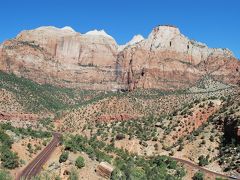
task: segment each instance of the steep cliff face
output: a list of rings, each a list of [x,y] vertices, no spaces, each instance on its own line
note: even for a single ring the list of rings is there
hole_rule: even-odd
[[[125,47],[118,55],[118,62],[121,66],[122,72],[120,79],[126,83],[128,83],[130,89],[139,88],[151,88],[170,89],[183,88],[192,84],[203,75],[210,74],[219,80],[222,80],[228,83],[236,83],[239,79],[239,61],[237,61],[229,50],[225,49],[219,49],[209,48],[204,44],[191,40],[190,40],[180,33],[178,28],[171,26],[157,26],[150,34],[148,38],[130,46]]]
[[[106,33],[95,31],[84,34],[80,34],[69,28],[42,27],[34,30],[26,31],[21,32],[15,39],[4,42],[1,47],[1,64],[0,69],[7,72],[12,72],[20,76],[20,75],[34,80],[40,83],[52,83],[63,86],[78,87],[89,89],[112,89],[115,83],[115,61],[117,54],[117,45],[114,39],[107,35]]]
[[[190,40],[180,33],[178,28],[171,26],[158,26],[152,31],[147,39],[139,35],[134,37],[130,42],[122,46],[117,45],[114,39],[103,31],[94,30],[84,34],[77,33],[70,27],[59,28],[51,27],[42,27],[32,30],[22,32],[14,39],[4,42],[0,47],[0,70],[11,73],[31,79],[40,83],[52,83],[60,86],[75,87],[79,87],[85,89],[97,89],[108,90],[122,88],[128,88],[132,90],[136,88],[156,88],[168,90],[187,87],[197,81],[202,75],[209,74],[220,80],[229,83],[238,83],[240,74],[240,63],[235,59],[230,51],[226,49],[215,49],[209,48],[204,44]]]

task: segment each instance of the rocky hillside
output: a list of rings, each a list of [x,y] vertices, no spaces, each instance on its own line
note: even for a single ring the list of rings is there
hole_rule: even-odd
[[[0,120],[5,118],[12,119],[7,117],[15,115],[22,114],[20,119],[24,119],[22,115],[31,113],[48,115],[47,114],[57,113],[65,109],[73,108],[89,102],[94,100],[94,98],[99,99],[106,93],[100,91],[84,90],[79,90],[71,88],[65,88],[57,87],[47,84],[41,85],[34,82],[25,78],[20,78],[13,74],[8,74],[0,71]]]
[[[154,28],[146,40],[140,35],[135,36],[129,43],[121,46],[117,44],[113,38],[103,31],[94,30],[83,34],[76,32],[70,27],[59,28],[53,27],[42,27],[32,30],[22,31],[16,38],[3,42],[0,46],[0,70],[30,79],[42,84],[48,83],[66,87],[79,87],[83,89],[111,90],[122,89],[127,89],[132,90],[136,88],[169,90],[185,88],[191,86],[203,76],[211,74],[214,78],[222,81],[226,83],[235,84],[240,82],[240,63],[229,50],[209,48],[204,44],[189,39],[180,33],[179,29],[173,26],[164,25]]]
[[[225,85],[206,76],[205,78],[198,81],[196,85],[183,91],[166,92],[157,90],[137,90],[127,93],[117,93],[87,105],[76,108],[61,117],[57,123],[56,126],[60,132],[66,132],[74,134],[80,134],[89,138],[93,137],[99,140],[118,148],[123,149],[131,153],[140,155],[146,157],[157,155],[167,155],[187,160],[219,173],[231,175],[234,174],[238,175],[239,169],[239,88]]]

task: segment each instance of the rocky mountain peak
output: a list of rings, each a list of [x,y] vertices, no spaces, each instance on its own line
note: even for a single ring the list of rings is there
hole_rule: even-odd
[[[139,35],[135,35],[127,44],[132,45],[137,43],[145,39],[144,38],[142,35],[138,34]]]
[[[101,36],[109,38],[114,39],[113,37],[108,34],[103,30],[98,30],[94,29],[96,30],[89,31],[86,33],[85,34],[85,35],[96,36]]]
[[[171,25],[160,25],[156,27],[155,27],[152,32],[151,34],[156,34],[154,35],[159,34],[166,36],[172,36],[179,35],[181,34],[179,29],[175,26]]]
[[[31,30],[23,31],[14,39],[4,42],[0,47],[0,70],[7,72],[13,72],[18,75],[29,78],[40,83],[51,83],[62,86],[71,87],[79,87],[87,89],[99,89],[103,90],[120,89],[151,88],[168,90],[188,87],[190,84],[194,84],[202,75],[210,73],[216,79],[220,79],[225,82],[235,84],[239,81],[240,65],[228,49],[210,48],[205,44],[192,40],[181,34],[179,29],[174,26],[165,25],[155,27],[146,39],[139,35],[134,36],[131,41],[122,46],[118,46],[114,39],[103,30],[95,30],[82,34],[76,32],[70,27],[59,28],[52,26],[46,26]]]
[[[161,39],[162,43],[164,41],[169,41],[171,39],[175,38],[177,36],[181,36],[180,30],[177,27],[173,26],[166,25],[163,25],[155,27],[149,35],[148,39],[156,40]]]
[[[181,34],[179,29],[177,27],[168,25],[162,25],[154,28],[151,33],[150,33],[146,42],[147,48],[149,48],[152,50],[160,48],[167,48],[170,46],[172,46],[172,40],[177,39],[175,38],[183,37],[183,40],[185,40],[185,37]]]
[[[69,26],[66,26],[60,29],[69,31],[76,32],[73,28]]]
[[[144,40],[144,37],[141,35],[140,34],[133,36],[133,37],[130,41],[123,45],[120,45],[118,49],[118,51],[122,51],[125,47],[133,45],[138,43]]]
[[[52,39],[53,37],[58,38],[68,36],[72,36],[80,33],[74,31],[71,27],[67,26],[62,28],[58,28],[53,26],[44,26],[31,30],[24,30],[18,34],[16,38],[19,40],[30,41],[34,40],[39,41],[43,41],[43,39],[48,38]]]

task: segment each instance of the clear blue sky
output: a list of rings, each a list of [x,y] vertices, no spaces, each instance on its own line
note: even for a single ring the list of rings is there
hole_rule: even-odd
[[[240,0],[150,0],[62,0],[2,0],[0,7],[0,42],[16,36],[21,30],[34,28],[45,25],[52,25],[58,27],[62,27],[67,25],[72,27],[77,31],[84,33],[89,30],[94,29],[103,29],[109,34],[114,37],[119,44],[123,44],[131,39],[134,34],[142,34],[145,38],[150,33],[153,27],[160,24],[172,24],[178,26],[183,34],[193,39],[206,43],[211,47],[226,47],[233,51],[236,56],[240,59]]]

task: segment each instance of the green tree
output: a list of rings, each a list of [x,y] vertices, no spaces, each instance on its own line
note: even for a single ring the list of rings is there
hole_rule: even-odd
[[[170,169],[176,169],[177,167],[177,162],[174,160],[169,159],[167,162],[169,170]]]
[[[226,180],[228,179],[224,178],[216,177],[216,180]]]
[[[78,168],[81,168],[85,166],[84,158],[80,156],[76,159],[75,164]]]
[[[13,140],[8,136],[10,135],[8,135],[2,130],[0,130],[0,141],[3,145],[7,147],[11,147],[12,143],[13,145]]]
[[[59,159],[59,163],[66,162],[67,158],[68,160],[69,152],[65,151],[60,155]]]
[[[19,159],[16,153],[13,152],[9,149],[5,148],[5,150],[2,150],[1,155],[1,159],[3,167],[10,169],[13,169],[19,166]]]
[[[215,141],[214,140],[214,136],[212,134],[209,139],[210,139],[211,142]]]
[[[125,173],[120,170],[121,169],[115,168],[111,175],[111,178],[109,179],[114,180],[126,180],[126,175],[124,174]]]
[[[79,178],[79,177],[78,173],[76,169],[72,168],[70,172],[69,180],[78,180]]]
[[[206,157],[205,158],[202,154],[198,159],[199,160],[199,164],[198,162],[199,166],[204,166],[209,164],[208,160],[208,156]]]
[[[183,143],[182,143],[178,146],[180,147],[176,150],[178,151],[182,151],[184,147]]]
[[[131,180],[146,180],[147,178],[144,170],[140,168],[136,167],[134,168],[132,168],[130,172],[129,177],[128,179]]]
[[[204,180],[204,176],[203,173],[198,171],[199,172],[196,172],[192,178],[194,180]]]
[[[60,176],[56,176],[55,179],[56,180],[61,180],[61,177]]]
[[[156,166],[152,168],[147,172],[147,179],[150,180],[160,180],[165,179],[167,175],[167,171],[166,167],[162,167]]]
[[[3,170],[0,170],[0,179],[3,180],[12,180],[12,178],[9,173]]]

